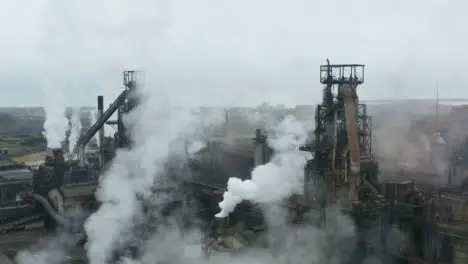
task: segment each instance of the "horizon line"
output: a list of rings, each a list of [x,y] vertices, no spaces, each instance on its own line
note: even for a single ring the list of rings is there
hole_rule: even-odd
[[[437,102],[435,101],[442,102],[464,102],[468,103],[468,98],[405,98],[391,99],[387,99],[381,98],[383,99],[365,99],[359,100],[359,102],[366,103],[390,103],[395,102],[393,103],[400,102]],[[0,106],[0,108],[44,108],[44,106],[38,105],[26,105],[22,106]],[[91,106],[65,106],[68,108],[73,108],[77,107],[84,108],[97,108],[97,106]],[[264,104],[260,103],[255,106],[237,105],[227,106],[230,107],[254,107]],[[293,106],[300,106],[315,105],[319,103],[312,103],[310,104],[297,104]],[[208,106],[200,105],[203,107],[227,107],[222,105],[214,106]],[[278,106],[283,104],[275,104],[271,106]],[[267,101],[263,103],[268,103]]]

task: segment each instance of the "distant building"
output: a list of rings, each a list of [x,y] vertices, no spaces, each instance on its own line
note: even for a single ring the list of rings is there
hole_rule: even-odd
[[[24,190],[26,186],[30,185],[32,181],[32,171],[25,166],[21,164],[17,164],[8,159],[8,154],[5,149],[1,150],[0,163],[0,202],[14,199],[19,191]]]

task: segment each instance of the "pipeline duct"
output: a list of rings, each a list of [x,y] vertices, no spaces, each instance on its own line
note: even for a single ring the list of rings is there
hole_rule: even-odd
[[[41,195],[37,194],[32,194],[31,197],[32,198],[36,201],[40,203],[44,208],[44,209],[51,218],[58,224],[64,226],[68,226],[70,222],[66,219],[59,215],[58,213],[53,207],[47,199]]]

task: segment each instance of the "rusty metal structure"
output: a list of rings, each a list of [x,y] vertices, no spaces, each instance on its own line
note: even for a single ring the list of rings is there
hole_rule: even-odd
[[[70,226],[73,221],[73,213],[79,208],[91,213],[96,206],[94,194],[98,184],[98,178],[105,168],[107,163],[112,159],[116,148],[129,147],[129,136],[123,125],[122,116],[133,108],[136,103],[133,95],[137,85],[137,71],[127,71],[123,73],[124,89],[105,112],[103,108],[103,97],[98,95],[98,107],[99,117],[89,130],[79,138],[75,152],[79,156],[78,160],[65,160],[63,149],[49,149],[44,163],[31,173],[31,177],[27,183],[22,185],[22,189],[17,191],[14,198],[3,202],[0,208],[2,221],[0,225],[0,233],[8,232],[22,228],[29,223],[41,220],[45,221],[45,226],[50,228]],[[110,141],[104,137],[103,126],[116,111],[118,113],[117,118],[114,122],[117,126],[117,132],[115,138]],[[101,144],[98,155],[84,153],[86,145],[98,132]]]
[[[394,171],[407,181],[400,180],[379,182],[379,176],[382,171],[378,158],[373,154],[372,129],[372,117],[368,115],[367,106],[359,102],[358,87],[364,83],[364,64],[332,64],[328,62],[320,67],[320,81],[323,85],[322,102],[316,107],[314,137],[301,150],[313,154],[304,169],[303,194],[291,197],[281,205],[289,212],[289,223],[293,226],[309,224],[325,229],[335,215],[329,215],[327,209],[333,206],[339,206],[340,211],[352,218],[357,229],[357,247],[345,263],[361,263],[368,255],[377,256],[383,264],[430,263],[453,264],[468,263],[468,198],[461,187],[449,183],[445,189],[427,183],[411,180],[417,172],[409,171]],[[124,90],[110,105],[108,109],[104,110],[104,97],[98,96],[98,119],[79,140],[75,152],[79,156],[77,161],[65,161],[61,150],[54,150],[46,157],[46,162],[35,171],[27,188],[19,193],[22,199],[4,204],[0,207],[1,216],[0,233],[5,233],[20,229],[29,223],[41,219],[45,220],[47,227],[54,228],[58,226],[67,227],[74,221],[72,213],[76,206],[86,204],[90,213],[98,206],[95,202],[94,193],[100,175],[114,157],[117,148],[131,148],[131,138],[122,117],[137,106],[139,102],[133,95],[138,86],[138,71],[126,71],[123,75]],[[248,179],[253,168],[267,163],[274,154],[267,141],[268,134],[257,128],[253,138],[239,138],[227,141],[223,137],[211,138],[206,147],[187,160],[177,160],[167,166],[167,171],[179,185],[170,189],[183,194],[178,200],[170,201],[162,211],[162,215],[168,215],[183,204],[192,204],[200,221],[199,227],[205,230],[204,249],[207,256],[214,252],[237,253],[249,247],[270,247],[264,236],[268,228],[262,208],[248,201],[240,203],[228,218],[215,218],[229,177]],[[395,229],[402,233],[406,239],[405,247],[397,252],[389,247],[387,239]],[[100,145],[97,159],[86,155],[84,148],[98,133]],[[113,126],[116,132],[113,138],[104,136],[104,124]],[[117,121],[109,120],[117,112]],[[318,216],[311,221],[310,215]]]
[[[317,194],[320,206],[326,206],[327,202],[339,198],[340,189],[347,189],[347,196],[350,209],[363,204],[364,199],[374,199],[377,192],[375,185],[378,171],[377,162],[373,159],[371,135],[372,131],[372,119],[367,114],[367,105],[358,103],[357,87],[364,82],[364,65],[335,65],[327,64],[320,67],[320,80],[324,85],[322,103],[317,106],[316,115],[316,124],[313,144],[307,147],[315,157],[309,161],[305,174],[306,185],[321,186],[317,189],[326,190],[325,193]],[[312,190],[306,190],[306,193],[313,194]]]
[[[79,140],[77,144],[76,150],[79,154],[80,166],[84,166],[86,162],[85,148],[89,141],[99,132],[100,142],[104,142],[104,125],[107,124],[114,125],[118,128],[114,137],[113,147],[116,148],[129,147],[130,141],[122,120],[123,115],[131,110],[136,106],[137,102],[135,94],[135,90],[137,87],[137,78],[139,72],[135,71],[125,71],[123,74],[123,79],[124,89],[112,103],[106,111],[103,111],[104,101],[103,96],[98,96],[98,108],[99,116],[96,122]],[[106,162],[104,144],[101,144],[100,154],[101,166]],[[109,121],[112,115],[117,112],[117,121]]]
[[[324,85],[322,103],[317,107],[315,119],[316,123],[313,140],[301,150],[312,152],[313,158],[306,164],[305,173],[304,196],[292,198],[286,206],[293,216],[291,224],[300,224],[304,216],[314,211],[320,215],[318,224],[324,228],[334,216],[327,216],[327,208],[333,205],[340,204],[342,212],[352,217],[357,230],[357,247],[347,263],[360,263],[369,255],[378,257],[382,263],[449,263],[458,264],[467,262],[467,244],[468,220],[464,211],[468,204],[468,197],[462,195],[463,191],[461,187],[448,184],[449,188],[442,188],[431,182],[435,173],[430,173],[425,177],[425,173],[410,170],[390,172],[405,180],[378,182],[381,171],[378,159],[373,155],[372,144],[372,118],[367,115],[367,106],[358,102],[357,87],[364,82],[364,66],[355,64],[335,65],[329,63],[320,67],[320,80]],[[200,195],[205,202],[207,220],[212,219],[212,227],[207,240],[205,250],[209,256],[213,252],[240,252],[244,247],[266,245],[261,236],[268,228],[264,221],[262,210],[246,201],[237,206],[235,211],[227,218],[217,219],[213,217],[222,193],[222,186],[216,187],[208,184],[202,187],[206,190]],[[255,155],[255,166],[268,162],[270,156]],[[257,130],[256,142],[266,148],[266,136]],[[388,241],[393,231],[398,233],[405,239],[400,241]],[[241,230],[236,230],[238,221],[247,221],[246,227]],[[416,182],[414,178],[427,178],[428,181]],[[397,251],[392,243],[401,245]]]
[[[378,172],[378,162],[373,159],[371,135],[371,117],[367,115],[366,105],[358,104],[357,87],[364,82],[364,65],[351,64],[339,65],[328,64],[320,66],[320,80],[324,85],[322,103],[317,106],[315,119],[316,123],[313,141],[300,149],[313,154],[313,158],[307,162],[304,172],[304,188],[303,195],[293,197],[284,205],[290,212],[292,225],[308,222],[305,215],[319,215],[317,224],[324,229],[330,220],[327,216],[327,210],[330,206],[340,204],[342,211],[352,217],[359,230],[358,248],[352,257],[351,263],[359,263],[367,254],[384,251],[382,243],[370,246],[368,236],[376,236],[375,232],[369,235],[369,230],[378,230],[378,237],[383,238],[387,229],[384,210],[387,204],[378,190],[377,176]],[[263,217],[262,210],[246,201],[237,206],[236,210],[228,217],[223,219],[213,219],[222,192],[212,191],[212,198],[203,199],[217,202],[204,205],[211,208],[209,216],[213,221],[212,235],[207,244],[207,251],[236,252],[243,248],[265,243],[260,237],[269,228]],[[261,131],[257,131],[254,142],[257,150],[253,156],[252,167],[267,163],[273,153],[265,156],[263,150],[268,149],[266,137]],[[243,230],[233,230],[239,221],[248,222]]]
[[[313,145],[309,146],[309,150],[313,152],[313,158],[308,162],[305,173],[305,193],[309,196],[306,200],[313,208],[317,208],[321,214],[322,225],[327,224],[326,208],[335,203],[339,202],[343,206],[343,210],[354,218],[358,231],[359,236],[360,253],[365,255],[367,251],[381,250],[381,245],[368,245],[369,240],[364,234],[368,234],[367,229],[374,229],[378,226],[380,233],[372,236],[383,236],[385,229],[382,217],[386,204],[378,189],[378,164],[374,157],[372,150],[372,119],[367,113],[367,106],[359,103],[357,92],[358,86],[364,83],[364,65],[354,64],[334,65],[329,63],[320,67],[320,81],[324,85],[322,103],[317,106],[316,115],[316,122]]]

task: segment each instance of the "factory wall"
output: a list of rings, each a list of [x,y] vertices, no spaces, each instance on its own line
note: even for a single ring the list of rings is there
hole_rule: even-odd
[[[464,264],[468,263],[468,240],[456,239],[454,239],[453,244],[453,264]]]
[[[468,205],[464,196],[449,195],[445,196],[444,195],[438,198],[435,216],[437,223],[437,229],[436,260],[441,263],[464,264],[468,263],[468,212]]]
[[[468,177],[468,164],[455,164],[450,167],[450,171],[449,184],[456,185],[457,185],[461,184],[463,180],[467,177]]]

